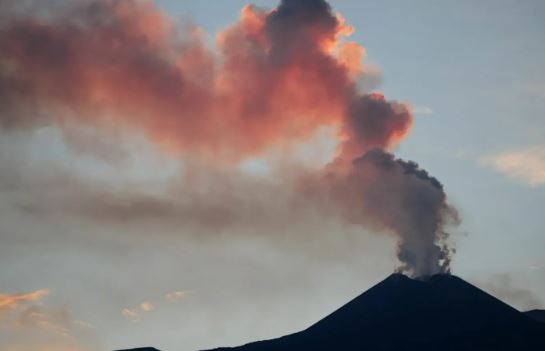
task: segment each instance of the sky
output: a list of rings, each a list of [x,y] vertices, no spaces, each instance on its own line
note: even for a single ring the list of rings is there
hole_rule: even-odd
[[[545,59],[545,4],[541,1],[330,1],[331,12],[319,7],[285,7],[270,16],[278,1],[259,1],[244,11],[244,1],[202,2],[175,0],[138,1],[0,1],[0,185],[0,351],[53,350],[95,351],[151,345],[163,350],[193,350],[232,345],[283,335],[309,326],[398,269],[412,275],[450,271],[521,310],[545,307]],[[290,11],[316,11],[291,21]],[[406,160],[418,162],[417,171]]]

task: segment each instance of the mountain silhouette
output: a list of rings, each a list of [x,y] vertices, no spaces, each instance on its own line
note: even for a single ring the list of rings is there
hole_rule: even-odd
[[[458,277],[451,275],[436,275],[429,277],[413,279],[401,274],[393,274],[387,278],[315,324],[302,331],[275,339],[255,342],[237,347],[212,349],[207,351],[392,351],[530,351],[545,350],[545,310],[535,310],[522,313]],[[118,351],[158,351],[156,348],[143,348]]]
[[[300,332],[275,339],[255,342],[238,347],[213,349],[216,351],[298,351],[379,350],[383,351],[396,350],[410,351],[437,350],[461,350],[506,351],[545,350],[545,325],[524,314],[459,278],[451,275],[439,275],[418,279],[412,279],[400,274],[394,274],[381,282],[315,324]]]
[[[530,311],[524,312],[526,315],[542,323],[545,323],[545,310],[544,310],[535,309]]]

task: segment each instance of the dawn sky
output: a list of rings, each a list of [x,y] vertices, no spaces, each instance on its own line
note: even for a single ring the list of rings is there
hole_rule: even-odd
[[[62,24],[78,18],[94,19],[89,13],[64,11],[80,1],[0,1],[0,105],[0,137],[0,351],[53,350],[93,351],[150,345],[166,350],[192,350],[239,344],[303,329],[398,269],[407,266],[406,272],[443,272],[442,265],[399,255],[438,251],[453,248],[451,271],[521,310],[545,307],[545,40],[544,1],[329,1],[333,12],[343,16],[320,17],[307,51],[329,59],[315,60],[298,47],[298,22],[261,31],[262,20],[278,1],[255,1],[256,7],[241,13],[245,1],[123,1],[130,6],[113,6],[110,1],[94,0],[81,2],[103,4],[107,13],[136,31],[145,31],[148,46],[129,36],[104,46],[94,35],[70,38]],[[418,217],[416,224],[402,212],[391,189],[432,198],[422,211],[433,210],[431,247],[410,234],[428,228],[418,209],[407,212]],[[345,182],[370,196],[379,187],[386,209],[371,200],[355,203]],[[368,114],[377,104],[384,113],[385,127],[354,117],[361,110]],[[44,49],[40,56],[21,49],[26,40],[38,49],[65,39],[70,50]],[[400,180],[397,173],[375,173],[375,161],[389,163],[415,178]],[[417,162],[427,173],[424,186],[415,180],[422,175],[403,162],[389,156]],[[261,60],[260,45],[271,45],[273,69]],[[59,32],[25,24],[37,16]],[[321,171],[330,170],[344,181],[340,184],[323,180]],[[353,172],[339,159],[360,157],[366,151]],[[445,247],[434,242],[443,228],[450,233]],[[135,62],[123,49],[137,46],[142,50]],[[230,69],[214,71],[214,60],[231,62]],[[294,31],[294,50],[286,43],[284,28]],[[351,45],[344,57],[339,47],[352,40],[366,50]],[[166,33],[178,33],[184,41],[171,43]],[[50,33],[39,41],[30,41],[35,33]],[[380,189],[381,174],[393,185]],[[237,49],[255,60],[241,62]],[[300,54],[305,64],[290,64]],[[183,72],[183,84],[171,76]],[[169,62],[169,66],[152,61],[158,57]],[[334,31],[334,47],[330,45],[329,31]]]

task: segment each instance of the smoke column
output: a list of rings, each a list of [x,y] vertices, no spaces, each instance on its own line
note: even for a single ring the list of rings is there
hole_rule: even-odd
[[[47,11],[47,5],[29,15],[14,11],[14,16],[0,17],[0,126],[7,130],[52,125],[62,127],[66,119],[103,128],[124,128],[144,133],[168,151],[223,163],[233,163],[265,152],[274,145],[305,141],[324,125],[338,130],[338,156],[321,174],[316,175],[313,190],[322,199],[331,198],[348,219],[364,226],[396,234],[399,243],[398,257],[402,264],[401,270],[416,276],[449,272],[450,251],[446,244],[445,224],[458,220],[455,211],[448,205],[442,185],[415,164],[394,158],[389,152],[408,134],[414,118],[406,104],[387,100],[381,93],[361,91],[356,83],[374,74],[363,64],[365,49],[346,39],[354,30],[322,0],[284,0],[272,11],[250,6],[243,7],[238,21],[217,35],[215,48],[204,45],[202,31],[194,26],[179,27],[154,6],[151,0],[92,0],[66,3],[62,11]],[[1,8],[9,8],[10,4],[0,0]]]

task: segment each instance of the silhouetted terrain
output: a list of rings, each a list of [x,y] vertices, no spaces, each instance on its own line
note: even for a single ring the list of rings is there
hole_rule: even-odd
[[[218,348],[213,351],[329,351],[353,350],[362,351],[387,351],[391,350],[416,351],[432,350],[481,351],[530,351],[545,350],[545,324],[538,322],[545,314],[541,309],[522,313],[454,275],[437,275],[423,279],[412,279],[400,274],[394,274],[307,329],[300,332],[275,339],[255,342],[242,346],[230,348]],[[152,348],[144,348],[137,351],[156,351]]]
[[[489,350],[493,351],[508,350],[545,350],[545,327],[540,323],[457,277],[449,275],[437,275],[426,279],[414,280],[400,274],[394,274],[306,330],[276,339],[251,343],[240,347],[214,349],[218,351],[245,351],[378,350]]]
[[[533,310],[525,312],[526,315],[542,323],[545,323],[545,310],[540,310],[537,309]]]

